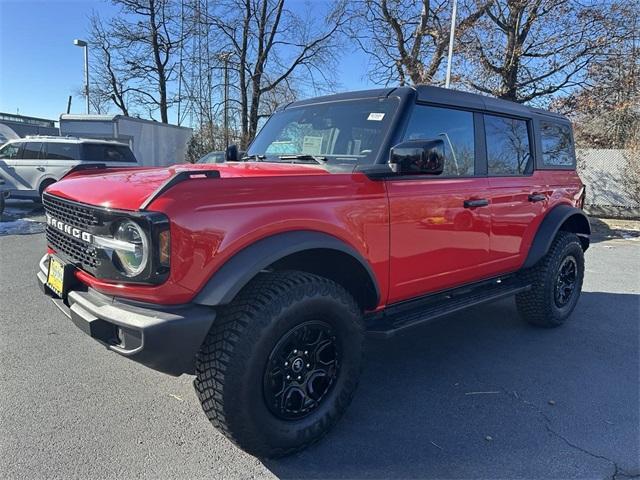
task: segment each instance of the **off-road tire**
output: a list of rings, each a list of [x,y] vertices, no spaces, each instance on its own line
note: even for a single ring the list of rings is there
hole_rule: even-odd
[[[261,273],[247,285],[230,305],[220,310],[212,328],[196,358],[196,377],[194,385],[204,411],[213,425],[240,448],[258,457],[279,457],[304,449],[324,436],[343,414],[352,400],[360,375],[364,345],[364,327],[361,310],[351,295],[341,286],[326,278],[298,271]],[[269,358],[280,340],[299,325],[318,318],[330,325],[341,353],[339,372],[331,388],[318,406],[303,418],[293,420],[279,418],[267,405],[263,382]]]
[[[531,289],[516,295],[516,305],[521,316],[530,324],[541,327],[550,328],[562,325],[573,311],[579,298],[582,286],[584,274],[584,253],[580,242],[577,236],[570,232],[560,231],[556,236],[547,254],[533,267],[523,272],[522,277],[524,281],[532,285]],[[559,306],[556,301],[556,282],[558,278],[560,268],[567,257],[574,257],[577,270],[575,289],[566,304]]]

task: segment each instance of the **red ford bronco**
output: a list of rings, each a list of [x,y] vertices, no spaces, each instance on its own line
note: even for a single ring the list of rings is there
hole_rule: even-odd
[[[84,166],[48,188],[44,196],[48,248],[37,275],[43,292],[83,331],[114,352],[170,375],[195,374],[196,393],[210,421],[240,447],[257,456],[279,456],[302,449],[323,436],[345,411],[355,391],[361,368],[365,334],[388,336],[449,313],[514,294],[520,316],[535,326],[559,327],[575,308],[581,289],[591,226],[582,210],[585,189],[576,173],[571,124],[562,116],[517,104],[472,94],[423,86],[381,89],[322,97],[288,104],[270,117],[242,159],[231,146],[224,164],[183,165],[166,168],[107,168],[103,165]]]

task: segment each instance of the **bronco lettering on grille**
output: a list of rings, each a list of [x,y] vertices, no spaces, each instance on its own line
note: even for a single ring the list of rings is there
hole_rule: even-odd
[[[73,237],[81,240],[87,243],[93,243],[93,235],[87,232],[81,230],[71,225],[65,223],[47,214],[46,216],[48,225],[59,230],[64,233]]]

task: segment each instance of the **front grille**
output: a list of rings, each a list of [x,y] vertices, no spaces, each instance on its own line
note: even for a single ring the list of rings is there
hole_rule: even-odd
[[[94,209],[64,200],[45,194],[43,197],[43,203],[45,208],[45,212],[54,218],[68,224],[81,228],[85,228],[95,226],[99,224],[99,220]]]
[[[96,254],[96,250],[82,241],[66,235],[52,227],[47,225],[46,230],[46,236],[48,244],[55,250],[64,254],[76,263],[85,268],[94,269],[98,266],[98,260]]]
[[[58,253],[63,255],[73,263],[79,267],[92,272],[99,266],[100,262],[97,256],[97,251],[93,246],[58,229],[51,225],[47,224],[46,229],[47,244]],[[100,220],[95,210],[88,206],[82,205],[45,194],[43,198],[43,203],[47,216],[76,227],[85,232],[91,232],[95,226],[100,225]]]

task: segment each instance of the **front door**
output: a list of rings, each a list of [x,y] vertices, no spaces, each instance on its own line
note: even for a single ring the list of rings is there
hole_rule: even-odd
[[[404,140],[443,138],[445,145],[445,171],[439,176],[405,176],[392,178],[386,181],[390,206],[390,290],[388,303],[394,303],[484,278],[483,265],[489,260],[490,210],[487,200],[488,190],[488,179],[475,175],[475,156],[474,117],[473,112],[421,105],[417,105],[412,113]]]
[[[4,179],[5,183],[1,188],[5,190],[17,190],[20,183],[16,177],[15,170],[16,159],[20,156],[21,143],[7,143],[0,151],[0,178]]]

